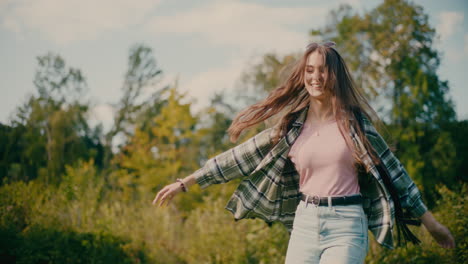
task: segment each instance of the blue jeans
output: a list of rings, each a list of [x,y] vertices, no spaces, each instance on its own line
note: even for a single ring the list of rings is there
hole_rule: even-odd
[[[368,223],[362,205],[333,205],[319,206],[309,203],[308,204],[301,200],[297,208],[286,256],[286,264],[318,263],[322,264],[327,263],[333,264],[352,263],[363,263],[368,250]]]

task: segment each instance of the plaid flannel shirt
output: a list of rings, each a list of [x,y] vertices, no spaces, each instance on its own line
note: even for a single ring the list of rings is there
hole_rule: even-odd
[[[275,128],[266,129],[239,145],[211,158],[198,170],[194,174],[196,181],[202,189],[214,184],[224,183],[239,177],[244,177],[228,202],[225,208],[232,212],[236,221],[245,218],[259,218],[269,223],[280,220],[291,233],[296,208],[300,201],[299,184],[299,175],[292,162],[287,156],[290,148],[300,133],[307,114],[307,106],[300,113],[285,136],[281,137],[277,144],[273,145],[271,141]],[[393,248],[394,203],[379,173],[361,141],[357,135],[354,128],[350,126],[350,135],[366,166],[370,172],[366,173],[366,177],[359,177],[367,180],[359,182],[361,193],[364,199],[364,208],[368,221],[368,228],[373,234],[378,243],[389,248]],[[419,217],[427,211],[427,207],[423,202],[419,191],[400,162],[389,149],[387,145],[369,120],[363,117],[363,126],[365,134],[389,173],[391,181],[396,188],[402,207],[415,217]]]

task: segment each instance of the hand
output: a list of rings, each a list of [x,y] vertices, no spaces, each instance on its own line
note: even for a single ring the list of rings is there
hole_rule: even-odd
[[[433,238],[435,239],[438,244],[444,248],[454,248],[455,246],[455,241],[453,237],[448,228],[441,224],[437,222],[434,226],[429,229],[428,230]]]
[[[452,235],[448,229],[448,228],[438,222],[434,217],[430,211],[426,211],[421,217],[421,220],[424,225],[431,235],[436,241],[439,245],[445,248],[454,248],[455,246],[455,241]]]
[[[165,201],[167,206],[176,194],[182,191],[181,183],[180,182],[176,182],[166,186],[158,192],[155,198],[152,203],[154,205],[160,200],[159,206],[161,207],[164,203]]]

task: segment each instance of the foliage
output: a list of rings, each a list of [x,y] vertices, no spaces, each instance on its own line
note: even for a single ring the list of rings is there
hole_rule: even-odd
[[[32,226],[18,234],[14,230],[3,227],[0,228],[0,262],[7,264],[8,263],[135,263],[136,260],[141,261],[146,259],[141,250],[126,250],[125,245],[129,242],[109,234],[102,234],[80,233],[69,231],[62,231],[51,229],[46,229],[39,226]]]
[[[377,245],[374,240],[371,246],[371,249],[366,259],[366,263],[437,263],[466,263],[468,260],[468,244],[466,240],[468,233],[467,229],[465,228],[468,224],[468,184],[462,184],[460,193],[449,190],[446,186],[442,185],[437,187],[438,192],[442,198],[438,201],[434,216],[443,224],[447,226],[454,236],[456,243],[456,249],[444,249],[438,245],[424,228],[413,229],[422,242],[421,246],[416,246],[411,244],[406,247],[389,250],[384,249]]]
[[[106,151],[104,161],[107,166],[110,161],[112,156],[111,149],[116,136],[123,136],[125,140],[132,135],[135,123],[138,122],[144,127],[150,126],[150,122],[153,114],[158,111],[162,102],[160,93],[166,89],[154,91],[148,100],[142,96],[148,88],[155,87],[160,79],[162,71],[158,66],[156,60],[153,55],[152,48],[140,44],[132,46],[128,59],[128,67],[122,88],[123,94],[119,102],[114,107],[116,112],[114,118],[112,128],[106,133],[105,138]]]
[[[0,136],[9,143],[1,146],[2,156],[1,171],[6,173],[0,176],[9,175],[12,179],[27,180],[41,176],[45,182],[56,184],[61,181],[60,176],[64,171],[66,164],[72,164],[80,159],[96,159],[99,164],[103,149],[97,138],[96,132],[89,128],[86,118],[89,104],[83,100],[87,85],[81,71],[72,67],[67,67],[64,60],[56,54],[48,53],[47,55],[38,57],[38,65],[34,82],[38,95],[31,95],[23,105],[18,107],[10,127],[2,125],[2,132]]]
[[[260,61],[249,66],[243,73],[241,77],[241,86],[238,90],[237,99],[248,105],[252,104],[266,97],[267,93],[278,87],[285,81],[290,69],[289,67],[300,57],[300,54],[289,54],[281,57],[273,53],[264,54],[260,59]]]
[[[129,201],[139,195],[148,199],[154,192],[170,182],[174,182],[176,178],[183,177],[197,169],[200,158],[198,151],[198,131],[194,130],[199,118],[190,113],[190,103],[183,104],[184,96],[178,92],[175,88],[171,88],[162,95],[167,96],[166,103],[152,121],[154,125],[151,130],[146,132],[137,127],[133,136],[129,139],[129,143],[123,148],[121,153],[114,158],[113,162],[119,169],[112,174],[112,180],[123,190],[123,194]],[[183,201],[179,205],[188,210],[194,206],[193,202]],[[190,192],[190,198],[201,201],[199,192]]]

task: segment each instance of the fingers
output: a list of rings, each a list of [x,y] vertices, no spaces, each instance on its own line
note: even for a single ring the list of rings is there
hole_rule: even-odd
[[[175,195],[176,194],[170,187],[166,186],[159,192],[158,193],[152,203],[154,205],[155,205],[159,202],[158,206],[161,207],[166,203],[167,206],[169,203]]]
[[[154,206],[163,196],[169,189],[166,187],[164,188],[160,191],[157,194],[155,198],[152,203],[153,203]]]
[[[444,227],[445,234],[445,238],[443,242],[443,247],[446,248],[454,248],[455,246],[455,242],[454,238],[448,228]]]
[[[171,200],[172,200],[173,196],[170,192],[166,192],[168,193],[165,193],[161,199],[161,203],[159,204],[160,208],[164,203],[166,203],[166,207],[168,205]]]
[[[451,248],[455,248],[455,240],[451,233],[450,232],[445,226],[441,226],[440,230],[433,235],[436,240],[441,247],[449,249]]]
[[[445,242],[446,249],[447,248],[455,248],[455,242],[453,236],[450,235]]]
[[[449,240],[445,241],[442,241],[444,242],[440,243],[442,247],[447,249],[451,249],[455,248],[455,244],[454,240]]]

